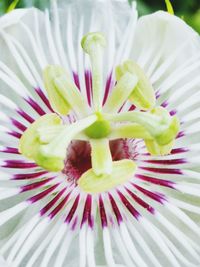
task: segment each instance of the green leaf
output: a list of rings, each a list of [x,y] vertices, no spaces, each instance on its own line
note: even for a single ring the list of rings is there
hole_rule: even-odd
[[[19,0],[14,0],[10,5],[7,10],[6,13],[8,13],[14,10],[19,2]]]
[[[174,15],[174,10],[172,5],[170,1],[171,0],[165,0],[166,5],[168,13],[172,15]]]

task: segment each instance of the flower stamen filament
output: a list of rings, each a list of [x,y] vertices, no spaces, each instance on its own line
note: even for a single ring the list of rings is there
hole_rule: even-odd
[[[138,124],[146,129],[149,133],[153,139],[161,145],[163,145],[167,144],[173,140],[176,136],[178,132],[179,127],[179,123],[176,117],[177,116],[172,117],[169,115],[167,111],[163,108],[155,108],[155,109],[151,111],[151,113],[142,112],[134,111],[122,113],[119,113],[115,115],[111,115],[109,114],[104,116],[108,119],[113,122],[132,122]]]
[[[104,112],[106,112],[110,113],[110,112],[114,113],[118,112],[120,108],[129,97],[134,90],[138,82],[138,78],[134,74],[128,73],[126,73],[122,76],[121,76],[115,87],[114,87],[105,104],[103,108]]]
[[[90,141],[91,149],[91,153],[92,167],[93,171],[96,175],[111,174],[112,172],[112,156],[110,150],[109,143],[109,139],[91,139]]]
[[[90,109],[87,104],[85,100],[82,96],[80,92],[74,83],[70,78],[65,69],[60,66],[49,65],[44,69],[43,74],[45,86],[49,97],[50,102],[52,106],[55,111],[62,115],[67,115],[73,107],[73,111],[81,118],[88,115],[90,113]]]
[[[55,137],[50,143],[42,146],[40,152],[44,155],[50,157],[58,157],[64,159],[66,155],[66,151],[67,147],[76,134],[77,134],[82,131],[93,123],[94,123],[97,118],[94,114],[90,116],[85,118],[69,125],[64,127],[66,128],[62,130],[60,134]]]
[[[109,134],[109,139],[112,140],[123,138],[128,139],[138,139],[151,140],[152,138],[152,137],[148,131],[141,125],[136,123],[122,123],[115,125],[112,128],[110,136]]]

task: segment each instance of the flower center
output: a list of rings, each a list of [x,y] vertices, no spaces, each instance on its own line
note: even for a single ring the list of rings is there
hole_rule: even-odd
[[[89,142],[85,141],[73,140],[70,144],[67,150],[67,154],[66,158],[64,162],[64,169],[61,171],[65,174],[68,181],[71,182],[71,181],[76,183],[83,173],[90,169],[92,165],[91,164],[91,148]]]
[[[74,181],[84,191],[88,193],[98,193],[106,191],[124,183],[133,177],[137,166],[134,162],[134,154],[129,148],[128,142],[125,140],[138,138],[143,139],[148,151],[153,155],[165,155],[171,152],[174,141],[179,129],[179,122],[176,116],[171,116],[169,112],[162,107],[156,107],[156,102],[155,93],[150,81],[141,67],[133,61],[127,60],[123,64],[116,67],[116,85],[108,96],[106,103],[102,106],[103,98],[103,50],[106,44],[105,36],[101,33],[89,33],[82,40],[81,44],[83,49],[88,55],[90,59],[92,72],[92,107],[88,106],[86,100],[71,79],[65,69],[60,66],[47,66],[43,72],[44,82],[50,102],[55,113],[44,115],[33,123],[24,133],[20,139],[19,150],[23,155],[33,160],[40,166],[50,171],[56,172],[60,171],[64,173],[69,181]],[[128,101],[136,106],[139,111],[118,112],[123,104]],[[71,109],[76,116],[75,123],[65,124],[61,117],[70,114]]]
[[[66,158],[64,162],[64,167],[62,171],[62,173],[66,175],[66,177],[67,181],[77,183],[78,179],[87,171],[92,168],[91,149],[90,143],[87,141],[73,140],[68,147],[67,152]],[[130,144],[129,140],[127,139],[118,139],[109,142],[109,145],[112,157],[112,161],[119,161],[125,159],[130,159],[134,160],[135,157],[137,153]]]

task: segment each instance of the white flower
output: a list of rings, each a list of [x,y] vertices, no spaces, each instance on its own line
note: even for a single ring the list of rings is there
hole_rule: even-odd
[[[199,198],[200,194],[199,169],[200,136],[199,132],[200,76],[200,45],[199,36],[180,19],[165,12],[159,12],[138,19],[135,2],[131,7],[124,1],[81,1],[77,0],[66,3],[53,1],[51,16],[48,10],[43,12],[33,8],[15,10],[0,19],[0,115],[1,167],[0,190],[0,253],[6,261],[1,263],[13,267],[60,267],[64,266],[77,267],[173,267],[199,266],[200,262]]]

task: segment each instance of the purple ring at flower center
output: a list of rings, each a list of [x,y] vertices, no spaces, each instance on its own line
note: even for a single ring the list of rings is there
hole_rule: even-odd
[[[76,183],[83,173],[92,168],[91,159],[91,148],[89,142],[85,141],[81,141],[75,140],[73,141],[72,141],[67,150],[67,155],[65,161],[65,165],[63,170],[62,173],[66,175],[69,182],[73,182]],[[133,147],[127,139],[119,139],[111,141],[110,142],[110,148],[112,156],[112,160],[114,161],[118,161],[124,159],[133,159],[133,161],[135,156],[136,156],[136,152]]]

